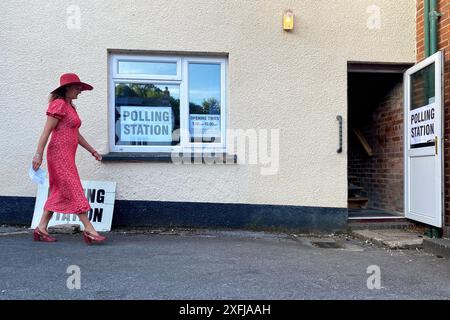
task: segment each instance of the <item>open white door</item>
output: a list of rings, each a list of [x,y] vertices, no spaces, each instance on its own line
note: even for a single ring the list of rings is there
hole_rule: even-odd
[[[443,213],[443,127],[442,107],[443,59],[442,52],[438,52],[431,56],[406,71],[404,77],[405,94],[404,99],[404,126],[405,130],[404,139],[405,179],[405,214],[407,218],[437,227],[442,227]]]

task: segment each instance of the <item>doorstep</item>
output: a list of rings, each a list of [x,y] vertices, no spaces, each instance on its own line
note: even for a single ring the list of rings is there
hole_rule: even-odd
[[[438,256],[447,257],[445,258],[450,258],[450,239],[438,238],[425,238],[423,242],[423,247],[426,252],[429,252]]]
[[[364,241],[368,241],[378,245],[387,247],[391,249],[411,249],[422,248],[423,244],[424,236],[418,232],[401,230],[402,229],[393,229],[371,230],[366,229],[362,230],[355,230],[351,231],[352,235]]]

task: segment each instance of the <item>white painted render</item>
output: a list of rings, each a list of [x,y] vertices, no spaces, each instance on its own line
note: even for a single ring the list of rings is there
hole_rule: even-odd
[[[274,175],[261,175],[262,164],[208,165],[176,165],[171,163],[98,162],[79,145],[76,161],[81,179],[86,180],[117,181],[117,200],[144,200],[297,205],[327,207],[347,207],[347,158],[346,154],[347,88],[347,61],[404,62],[414,63],[415,59],[415,0],[291,0],[187,0],[31,1],[2,1],[0,16],[0,107],[2,118],[0,130],[0,196],[36,196],[37,186],[28,178],[28,170],[46,119],[48,92],[58,86],[60,73],[73,72],[95,87],[93,91],[82,93],[76,102],[82,123],[80,130],[89,143],[101,153],[108,153],[108,50],[116,49],[149,52],[228,53],[227,116],[228,129],[280,129],[279,172]],[[69,29],[67,9],[71,4],[80,7],[80,29]],[[295,15],[295,28],[293,32],[282,31],[281,16],[284,9],[291,9]],[[344,118],[344,153],[338,154],[338,114]],[[379,7],[379,25],[375,19]]]

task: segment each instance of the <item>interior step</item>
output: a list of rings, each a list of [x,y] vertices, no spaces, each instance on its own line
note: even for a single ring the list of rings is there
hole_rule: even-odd
[[[364,189],[363,188],[359,186],[355,185],[351,183],[348,186],[348,190],[356,191],[360,191]]]
[[[369,199],[366,197],[352,197],[348,198],[349,203],[350,201],[355,202],[367,202]]]
[[[369,199],[366,197],[349,197],[348,200],[348,208],[362,208],[368,203]]]

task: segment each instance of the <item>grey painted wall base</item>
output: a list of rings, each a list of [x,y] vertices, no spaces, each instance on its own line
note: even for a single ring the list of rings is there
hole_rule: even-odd
[[[273,229],[288,229],[306,232],[328,232],[345,231],[347,227],[347,208],[316,207],[281,205],[267,205],[216,203],[178,202],[115,200],[112,228],[122,226],[128,227],[149,226],[216,228]],[[31,224],[35,201],[35,197],[12,197],[0,196],[0,223],[7,224]]]

